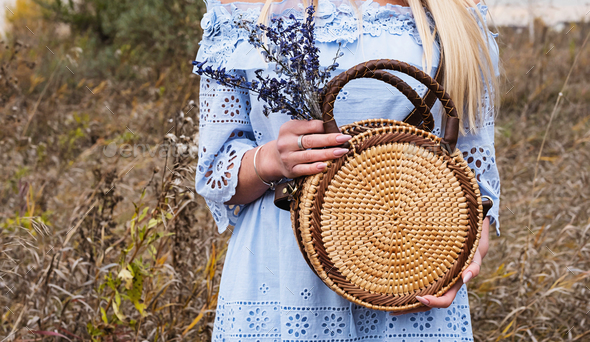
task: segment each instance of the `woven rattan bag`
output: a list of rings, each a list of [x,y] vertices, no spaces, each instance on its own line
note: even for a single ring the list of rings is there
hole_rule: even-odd
[[[484,203],[474,174],[456,146],[459,120],[452,100],[439,83],[417,68],[396,60],[374,60],[359,65],[339,75],[328,83],[322,102],[325,133],[340,132],[354,136],[347,144],[349,153],[329,163],[327,169],[319,174],[298,179],[277,188],[275,202],[280,207],[291,210],[292,224],[297,241],[307,263],[328,287],[352,302],[373,309],[392,311],[408,310],[423,305],[414,297],[426,295],[440,296],[458,281],[462,272],[470,263],[478,245],[483,219],[491,204],[487,199]],[[374,78],[385,82],[397,88],[417,107],[404,122],[382,119],[360,121],[338,128],[333,117],[335,99],[347,82],[360,78]],[[429,109],[438,97],[447,115],[443,139],[429,132],[435,123]],[[410,75],[425,85],[430,90],[423,100],[407,83],[386,70],[394,70]],[[442,79],[440,72],[436,79]]]

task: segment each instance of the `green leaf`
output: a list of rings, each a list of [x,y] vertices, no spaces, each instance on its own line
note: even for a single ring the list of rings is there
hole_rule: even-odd
[[[133,277],[134,277],[136,273],[133,266],[130,264],[128,264],[126,268],[127,268]]]
[[[149,253],[153,260],[155,258],[157,254],[157,250],[156,249],[153,245],[149,245],[148,250]]]
[[[147,229],[148,227],[148,229],[153,227],[157,225],[158,223],[159,225],[159,220],[155,219],[150,219],[148,223]]]
[[[145,234],[147,230],[147,227],[144,225],[141,229],[139,235],[139,239],[142,240],[144,239]]]
[[[103,335],[103,332],[100,330],[94,327],[94,325],[90,322],[87,323],[87,328],[89,335],[91,335],[93,341],[99,341],[99,340],[94,338],[94,337]]]
[[[132,241],[129,246],[125,249],[124,250],[124,254],[128,254],[133,248],[134,247],[134,243]]]
[[[135,212],[132,218],[131,217],[130,226],[131,238],[133,242],[135,239],[135,227],[137,215]]]
[[[147,207],[145,207],[140,215],[138,220],[137,221],[137,222],[141,222],[145,217],[147,215],[147,211],[150,209]]]
[[[144,313],[145,305],[141,298],[143,290],[143,284],[144,276],[139,265],[135,262],[127,266],[133,274],[132,287],[127,291],[127,295],[129,299],[134,305],[138,311],[142,316],[146,315]]]
[[[118,291],[115,291],[115,302],[119,307],[121,303],[121,299],[120,294]]]
[[[106,312],[103,307],[100,307],[101,315],[102,319],[105,324],[108,324],[108,320],[107,317]]]
[[[113,290],[113,291],[117,291],[117,289],[120,284],[120,280],[116,279],[113,279],[111,274],[110,273],[105,277],[107,278],[106,280],[107,286]]]
[[[124,322],[126,318],[126,316],[119,310],[120,306],[120,302],[118,305],[115,301],[115,303],[113,303],[113,310],[117,318],[122,322]]]
[[[158,240],[161,236],[161,233],[159,232],[155,232],[157,233],[152,234],[149,238],[147,242],[148,245],[151,245],[154,241]]]
[[[145,317],[147,315],[144,313],[145,305],[142,301],[142,303],[138,302],[134,302],[134,305],[135,307],[141,315]]]
[[[102,293],[104,290],[105,286],[107,286],[107,283],[106,282],[108,277],[107,276],[106,274],[104,278],[105,280],[105,282],[101,283],[99,286],[99,293]]]

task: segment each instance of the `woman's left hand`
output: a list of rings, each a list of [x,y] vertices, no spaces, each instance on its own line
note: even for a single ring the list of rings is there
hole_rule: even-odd
[[[389,314],[396,316],[404,314],[422,312],[427,311],[433,308],[447,308],[451,305],[462,285],[468,282],[479,274],[482,260],[487,253],[489,245],[489,218],[486,217],[482,226],[482,233],[479,244],[471,264],[462,273],[462,278],[457,281],[445,294],[439,297],[428,295],[415,298],[426,306],[404,311],[393,312]]]

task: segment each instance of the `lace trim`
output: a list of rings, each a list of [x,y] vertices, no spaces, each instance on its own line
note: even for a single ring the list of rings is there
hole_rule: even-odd
[[[496,234],[500,237],[500,225],[498,220],[500,184],[495,158],[495,149],[493,145],[491,146],[479,146],[471,147],[469,150],[463,151],[463,156],[476,176],[482,195],[490,196],[494,202],[492,207],[487,215],[490,216],[490,225],[496,223]]]
[[[256,22],[260,14],[262,3],[238,3],[222,4],[218,0],[208,1],[208,11],[204,15],[201,21],[203,32],[203,38],[200,43],[199,59],[207,59],[209,63],[219,66],[224,66],[241,43],[247,43],[247,32],[237,27],[235,23],[241,20]],[[413,16],[409,7],[388,4],[383,6],[368,0],[360,8],[362,15],[363,34],[374,36],[379,36],[384,32],[400,36],[404,34],[410,35],[418,45],[422,44]],[[316,32],[316,38],[318,42],[326,43],[335,42],[346,44],[355,42],[359,38],[358,25],[358,18],[353,7],[349,4],[343,1],[336,5],[336,1],[320,0],[317,13]],[[304,18],[304,5],[297,1],[293,6],[283,10],[277,9],[275,16],[285,18],[292,14],[299,19]],[[485,19],[488,7],[478,3],[477,8]],[[285,1],[274,6],[285,7],[291,2]],[[249,51],[239,51],[245,55]],[[253,56],[240,56],[245,59]]]
[[[453,303],[449,308],[410,314],[398,317],[386,313],[368,309],[355,305],[338,307],[330,306],[286,306],[277,301],[227,301],[220,295],[216,311],[213,340],[220,341],[229,338],[275,338],[280,341],[320,341],[324,340],[348,342],[369,339],[381,340],[385,338],[427,338],[440,338],[444,341],[457,340],[472,341],[468,305]],[[467,300],[467,292],[464,285],[457,293],[457,297]]]
[[[475,128],[477,133],[469,129],[468,122],[463,125],[468,134],[460,137],[456,148],[462,151],[463,157],[467,162],[474,173],[479,184],[482,195],[490,196],[494,202],[492,207],[487,214],[490,218],[490,225],[495,224],[496,230],[496,235],[500,236],[499,208],[500,202],[500,179],[495,157],[494,134],[495,121],[494,116],[495,111],[486,89],[483,101],[484,105],[482,109],[486,111],[480,123],[476,123]],[[483,143],[483,141],[490,142],[492,143]]]
[[[243,206],[223,204],[233,197],[237,185],[239,168],[243,155],[256,145],[249,118],[251,107],[247,92],[220,86],[208,78],[202,78],[200,92],[200,128],[201,136],[199,144],[199,158],[196,173],[196,191],[203,195],[221,234],[229,225],[233,226],[237,223],[238,215]]]

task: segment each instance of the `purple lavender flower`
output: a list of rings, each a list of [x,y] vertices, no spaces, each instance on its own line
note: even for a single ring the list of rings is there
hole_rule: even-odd
[[[307,16],[303,22],[297,20],[292,13],[289,17],[290,23],[286,23],[282,18],[272,19],[269,26],[261,24],[256,25],[246,22],[241,22],[236,25],[249,31],[249,43],[260,50],[266,61],[275,63],[275,70],[277,77],[264,76],[262,69],[255,71],[256,79],[249,82],[243,77],[226,72],[225,68],[214,69],[210,66],[206,66],[206,62],[192,62],[197,68],[196,72],[200,75],[204,75],[216,80],[221,85],[249,90],[258,94],[258,99],[267,102],[264,106],[264,114],[275,113],[289,114],[293,119],[321,119],[322,115],[319,101],[322,94],[323,88],[330,78],[330,72],[335,70],[338,66],[336,60],[343,55],[339,49],[334,59],[333,64],[325,68],[320,68],[319,57],[319,50],[315,44],[314,33],[315,26],[313,20],[314,8],[311,6],[306,9]]]

